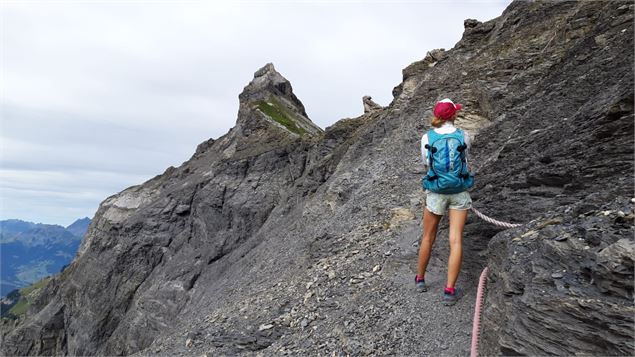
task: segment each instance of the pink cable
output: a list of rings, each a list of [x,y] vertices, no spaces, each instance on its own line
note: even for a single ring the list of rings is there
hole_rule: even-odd
[[[521,224],[516,224],[499,221],[485,215],[479,211],[472,207],[472,211],[480,218],[494,225],[506,228],[513,228],[518,227],[523,225]]]
[[[484,292],[488,270],[486,266],[480,276],[476,299],[474,315],[473,322],[472,334],[471,347],[471,357],[478,357],[478,346],[480,338],[480,325],[481,309],[484,298]]]

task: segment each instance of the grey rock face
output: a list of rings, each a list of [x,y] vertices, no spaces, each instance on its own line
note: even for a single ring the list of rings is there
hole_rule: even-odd
[[[4,347],[9,354],[128,354],[147,346],[159,332],[169,326],[187,304],[198,279],[206,269],[213,276],[246,253],[231,253],[239,247],[249,247],[259,242],[253,236],[294,183],[294,179],[301,176],[308,159],[306,151],[311,136],[322,133],[304,115],[304,109],[292,92],[287,81],[269,65],[257,72],[255,78],[240,96],[241,104],[237,126],[223,138],[200,145],[192,159],[177,169],[173,168],[141,185],[132,187],[105,200],[101,205],[80,248],[79,255],[42,295],[42,311],[13,336],[9,336]],[[300,136],[275,123],[255,106],[262,97],[275,102],[288,114],[295,114],[296,126],[308,129]],[[33,343],[43,338],[45,332],[51,344]],[[47,321],[52,327],[43,327],[35,321]]]
[[[364,109],[364,113],[367,114],[374,111],[382,109],[382,106],[381,106],[373,101],[371,96],[365,96],[362,98]]]
[[[303,105],[293,92],[290,82],[276,71],[273,64],[269,63],[255,72],[253,80],[247,85],[239,96],[240,108],[236,129],[245,137],[255,132],[267,131],[272,124],[298,135],[318,135],[323,130],[311,122],[306,113]],[[259,125],[261,121],[268,122]]]
[[[430,68],[435,66],[438,62],[443,60],[446,56],[446,53],[444,49],[435,49],[428,52],[423,60],[417,61],[411,64],[402,71],[403,81],[393,89],[392,93],[395,98],[399,98],[403,96],[408,96],[420,82],[420,75],[427,71]]]
[[[32,354],[307,355],[468,355],[476,281],[483,267],[490,264],[492,288],[487,293],[482,349],[490,354],[553,353],[634,354],[625,334],[634,324],[624,315],[632,305],[631,264],[632,239],[631,206],[620,207],[633,197],[633,21],[628,2],[513,2],[499,18],[469,27],[453,49],[432,55],[407,75],[389,106],[357,118],[341,120],[325,130],[312,129],[302,106],[272,66],[263,67],[241,95],[237,125],[226,136],[202,143],[188,162],[105,200],[91,224],[77,259],[48,285],[26,322],[4,337],[2,354]],[[477,180],[471,194],[477,208],[498,219],[528,225],[508,233],[470,216],[465,229],[464,260],[458,284],[466,293],[453,308],[444,308],[440,302],[448,254],[447,223],[443,220],[426,279],[431,289],[426,295],[415,292],[413,280],[424,195],[418,183],[422,174],[419,139],[428,127],[434,101],[447,97],[465,105],[456,124],[475,136],[470,158]],[[551,321],[548,330],[528,327],[547,318]],[[560,217],[561,221],[539,228],[540,223]],[[579,341],[603,341],[593,348]],[[521,235],[538,230],[539,237]],[[597,215],[602,209],[617,213]]]
[[[489,267],[493,273],[488,281],[487,307],[485,311],[483,354],[524,355],[630,355],[635,347],[632,339],[635,311],[633,304],[633,261],[635,245],[633,238],[633,205],[623,199],[588,210],[582,203],[557,210],[520,228],[503,232],[495,236],[490,245]],[[628,220],[618,215],[627,208]],[[560,339],[567,335],[566,344]],[[586,213],[578,214],[581,207]],[[564,241],[558,237],[568,237]]]

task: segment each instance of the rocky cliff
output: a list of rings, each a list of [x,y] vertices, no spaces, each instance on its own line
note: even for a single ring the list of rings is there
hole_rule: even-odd
[[[455,355],[468,353],[476,280],[483,266],[490,266],[481,349],[487,354],[633,354],[633,51],[633,6],[631,2],[534,2],[513,2],[499,18],[484,23],[466,19],[464,35],[452,50],[436,50],[404,69],[404,81],[393,90],[394,102],[357,118],[341,120],[324,131],[312,124],[289,83],[269,64],[259,70],[241,95],[236,126],[221,138],[201,143],[190,160],[152,179],[104,200],[95,216],[74,263],[47,285],[26,322],[3,338],[2,354],[64,354],[81,355],[168,354]],[[439,305],[448,250],[447,224],[443,223],[427,277],[432,291],[417,295],[412,284],[424,197],[418,182],[422,173],[418,141],[429,125],[430,106],[446,96],[466,105],[457,123],[476,136],[470,155],[478,178],[472,194],[476,207],[497,218],[526,225],[506,232],[470,217],[465,231],[463,268],[459,283],[466,296],[451,309]]]

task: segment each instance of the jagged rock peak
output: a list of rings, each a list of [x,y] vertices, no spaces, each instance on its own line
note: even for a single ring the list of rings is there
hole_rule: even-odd
[[[277,74],[279,75],[280,74],[276,71],[274,66],[273,63],[267,63],[267,64],[254,73],[254,77],[260,77],[270,73]]]
[[[403,95],[407,97],[413,91],[416,86],[417,79],[414,77],[420,76],[441,61],[447,59],[448,55],[444,48],[438,48],[427,52],[425,57],[421,60],[414,62],[402,70],[403,82],[393,89],[393,96],[395,99]]]
[[[475,19],[468,19],[464,20],[464,28],[472,28],[477,26],[482,23],[481,22]]]
[[[254,73],[254,78],[243,90],[239,97],[241,104],[248,102],[252,102],[266,99],[271,96],[283,97],[291,101],[297,108],[302,115],[308,118],[303,105],[299,99],[294,94],[290,82],[277,71],[272,63],[268,63]]]
[[[248,134],[254,128],[262,128],[263,121],[298,135],[322,133],[321,129],[310,120],[301,101],[295,96],[290,82],[277,71],[272,63],[268,63],[256,71],[253,79],[243,90],[239,97],[240,105],[238,123],[243,130],[243,134]]]

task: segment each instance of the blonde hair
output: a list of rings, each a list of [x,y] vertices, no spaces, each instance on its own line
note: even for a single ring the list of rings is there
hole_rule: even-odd
[[[442,126],[444,122],[449,121],[453,123],[457,116],[456,113],[450,118],[451,119],[445,120],[441,119],[433,115],[431,119],[431,125],[436,128],[438,128]]]

